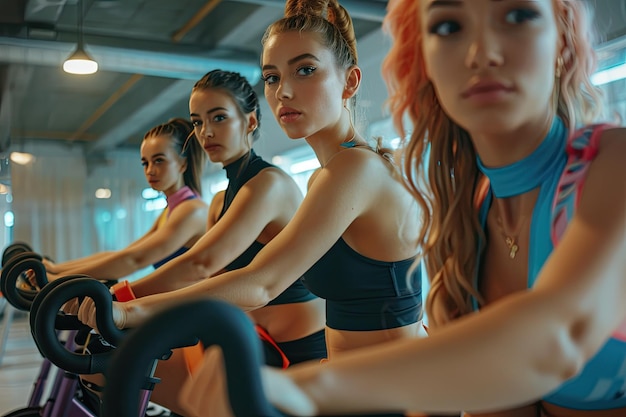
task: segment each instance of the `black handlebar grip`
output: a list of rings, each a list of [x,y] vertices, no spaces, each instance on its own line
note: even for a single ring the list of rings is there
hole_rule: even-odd
[[[103,398],[103,417],[136,417],[138,413],[138,400],[140,390],[154,361],[172,348],[193,344],[198,339],[206,346],[216,344],[222,347],[227,375],[227,385],[230,403],[236,417],[278,417],[282,415],[268,403],[263,392],[259,370],[264,358],[259,339],[250,320],[241,309],[222,301],[205,299],[182,304],[155,315],[142,325],[130,331],[116,351],[106,373],[107,381]]]

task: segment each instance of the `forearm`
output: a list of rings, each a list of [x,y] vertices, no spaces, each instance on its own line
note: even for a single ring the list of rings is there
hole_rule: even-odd
[[[265,306],[271,299],[263,285],[256,285],[248,280],[238,279],[229,275],[242,270],[227,273],[208,279],[203,280],[195,284],[173,291],[145,296],[127,303],[122,303],[125,311],[125,327],[135,327],[153,315],[180,303],[205,297],[209,297],[229,302],[246,311],[250,311]]]
[[[150,295],[178,290],[194,284],[211,275],[210,270],[190,259],[183,258],[184,255],[167,263],[148,275],[138,280],[134,281],[131,285],[133,291],[137,297],[144,297]]]
[[[111,280],[121,278],[134,272],[148,265],[148,261],[136,259],[132,256],[123,252],[110,252],[97,257],[93,257],[87,261],[66,270],[63,275],[76,274],[84,274],[97,279]]]
[[[82,267],[103,257],[111,256],[110,255],[115,252],[106,251],[108,252],[101,252],[97,253],[84,257],[80,258],[59,263],[45,264],[48,271],[54,274],[65,274],[67,271],[80,269]]]
[[[559,319],[550,320],[549,303],[538,303],[526,294],[521,294],[505,304],[495,305],[476,316],[463,319],[444,328],[429,338],[398,341],[369,348],[337,358],[322,366],[315,364],[294,367],[289,371],[297,383],[319,408],[319,413],[417,411],[428,413],[451,413],[461,411],[484,411],[506,408],[537,399],[551,391],[580,369],[583,362],[582,350],[572,339],[567,326]],[[389,405],[398,407],[390,410]]]

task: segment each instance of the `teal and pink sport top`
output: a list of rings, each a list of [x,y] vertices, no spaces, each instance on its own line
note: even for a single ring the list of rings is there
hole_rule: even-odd
[[[589,128],[577,131],[570,139],[568,131],[560,119],[556,118],[547,136],[536,150],[526,158],[508,166],[493,168],[486,167],[478,160],[479,168],[490,180],[490,188],[479,212],[481,224],[485,228],[487,215],[493,196],[503,198],[518,195],[540,187],[539,195],[534,208],[530,228],[530,237],[528,275],[528,288],[532,287],[542,267],[554,249],[554,242],[558,242],[558,236],[572,218],[576,205],[577,193],[575,189],[584,181],[586,161],[568,163],[568,154],[578,152],[583,160],[591,161],[597,148],[596,144],[601,129]],[[626,327],[622,325],[601,349],[586,365],[579,375],[571,379],[542,400],[561,407],[579,410],[602,410],[626,407]],[[474,285],[478,289],[478,277]],[[572,180],[566,185],[568,176]],[[476,301],[473,306],[478,309]]]

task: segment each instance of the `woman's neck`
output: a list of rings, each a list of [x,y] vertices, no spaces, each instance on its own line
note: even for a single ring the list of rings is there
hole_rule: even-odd
[[[345,119],[345,123],[340,123],[341,126],[333,129],[329,129],[321,130],[310,136],[305,138],[306,142],[310,145],[323,168],[333,156],[347,147],[341,144],[364,144],[365,142],[361,136],[357,133],[349,122]]]
[[[532,154],[539,146],[550,131],[554,117],[551,114],[549,117],[533,122],[526,123],[514,129],[501,132],[481,132],[474,134],[470,133],[474,146],[479,157],[485,166],[492,167],[499,167],[509,165],[521,160]]]
[[[167,189],[162,191],[166,198],[167,198],[181,190],[185,185],[184,180],[181,178],[176,184],[171,187]]]

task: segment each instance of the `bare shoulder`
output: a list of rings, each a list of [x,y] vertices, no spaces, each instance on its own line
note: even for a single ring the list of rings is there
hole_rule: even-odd
[[[604,130],[601,135],[600,142],[600,149],[603,150],[607,147],[616,146],[626,146],[626,127],[612,127]]]
[[[209,220],[211,226],[217,221],[220,214],[224,205],[225,193],[224,189],[216,193],[211,201],[209,208]]]
[[[170,215],[170,219],[175,218],[188,218],[192,216],[194,217],[198,216],[205,219],[208,214],[209,210],[209,205],[201,198],[195,198],[193,199],[189,199],[182,202],[177,206],[172,211]]]
[[[624,161],[626,157],[626,128],[622,127],[608,129],[602,132],[599,142],[598,154],[592,163],[592,169],[600,172],[605,175],[610,175],[615,174],[615,180],[624,180],[626,172],[623,167]]]
[[[311,174],[307,183],[307,190],[311,188],[311,187],[318,175],[321,169],[322,168],[318,168],[314,170],[312,174]]]
[[[215,207],[219,207],[223,206],[223,204],[225,197],[225,190],[221,190],[216,193],[211,201],[210,206],[211,210]]]
[[[600,138],[598,154],[591,163],[581,198],[579,210],[582,215],[586,215],[594,224],[608,228],[613,228],[623,223],[626,218],[626,173],[624,169],[624,158],[626,158],[626,128],[612,128],[603,132]]]
[[[261,193],[269,195],[277,196],[279,195],[284,197],[289,196],[295,196],[301,199],[301,192],[293,178],[280,168],[276,167],[269,167],[262,170],[245,184],[244,187],[250,191],[256,193]]]
[[[177,206],[175,210],[182,208],[186,210],[195,211],[207,211],[210,205],[201,198],[192,198],[194,199],[189,199],[182,202]]]
[[[372,185],[381,181],[395,179],[394,172],[397,168],[388,160],[381,155],[369,148],[365,147],[355,147],[341,151],[331,158],[331,159],[324,168],[337,176],[352,178],[368,183]]]

